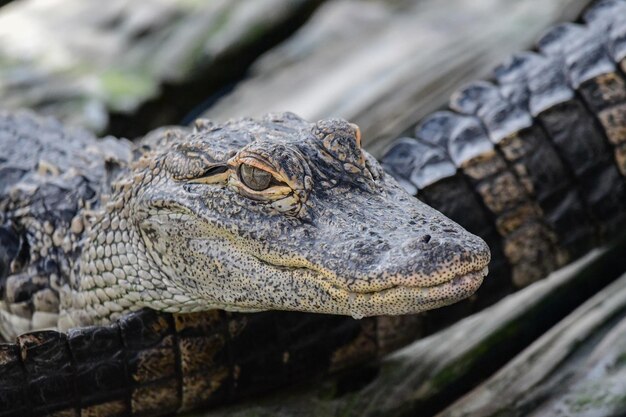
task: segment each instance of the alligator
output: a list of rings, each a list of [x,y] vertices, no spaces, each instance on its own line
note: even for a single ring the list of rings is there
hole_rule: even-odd
[[[292,114],[270,114],[261,119],[240,119],[217,125],[200,119],[194,129],[172,128],[155,131],[137,145],[109,138],[100,141],[85,132],[68,130],[56,122],[25,113],[1,113],[0,122],[3,148],[8,156],[2,163],[2,183],[3,298],[0,313],[0,331],[6,339],[17,337],[26,373],[33,370],[23,349],[43,350],[77,361],[86,337],[80,329],[90,325],[102,327],[118,321],[124,351],[144,339],[123,336],[134,327],[125,316],[143,308],[172,314],[178,337],[177,356],[166,354],[152,371],[167,372],[167,360],[179,361],[184,382],[191,363],[215,350],[214,334],[191,340],[196,327],[216,326],[212,314],[192,320],[186,315],[206,311],[256,312],[262,310],[291,310],[361,317],[388,314],[411,314],[449,304],[473,294],[486,275],[490,252],[485,242],[405,192],[361,146],[358,127],[337,118],[310,123]],[[196,379],[182,383],[182,409],[202,396]],[[64,374],[56,370],[45,387],[60,390],[68,401],[73,398]],[[177,396],[148,393],[177,387],[168,381],[139,391],[140,402],[154,396],[169,401]],[[228,324],[229,338],[236,339],[242,325],[235,320]],[[155,322],[141,322],[154,331],[168,321],[155,316]],[[91,348],[84,348],[84,365],[94,366]],[[50,392],[36,391],[42,402],[50,402]],[[169,348],[174,338],[168,337],[157,350]],[[89,369],[90,377],[101,378],[100,369]],[[140,414],[141,405],[132,403],[133,413]],[[52,343],[57,331],[69,331]],[[26,333],[49,328],[53,333]],[[149,407],[164,406],[155,399]],[[64,367],[71,373],[71,360]],[[79,383],[73,389],[92,385]]]
[[[325,372],[332,372],[376,358],[439,326],[491,303],[619,235],[626,221],[626,2],[602,0],[584,14],[585,23],[557,25],[539,40],[536,52],[518,54],[495,69],[493,82],[470,83],[452,96],[449,110],[435,113],[419,122],[413,138],[400,138],[378,163],[360,147],[360,133],[354,125],[338,119],[309,123],[291,114],[272,114],[259,120],[243,119],[217,125],[200,119],[194,129],[175,127],[150,132],[138,145],[110,138],[96,140],[91,135],[27,113],[0,115],[0,141],[9,156],[0,160],[2,334],[17,341],[0,345],[0,416],[78,415],[111,416],[158,416],[219,404]],[[483,242],[418,201],[431,205],[489,243],[492,259]],[[410,314],[465,299],[462,303],[426,314]],[[490,273],[483,286],[472,296],[481,281],[488,261]],[[270,309],[296,310],[246,313]]]

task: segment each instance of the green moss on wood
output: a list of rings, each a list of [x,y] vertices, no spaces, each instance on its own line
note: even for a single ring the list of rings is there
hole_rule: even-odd
[[[113,69],[101,73],[100,77],[101,85],[104,91],[105,99],[115,110],[126,110],[137,102],[141,101],[146,98],[155,95],[157,91],[157,87],[152,77],[147,74],[140,74]]]
[[[430,386],[428,392],[429,396],[442,390],[448,387],[461,377],[467,374],[471,368],[489,355],[491,351],[520,333],[520,323],[517,321],[512,321],[497,331],[492,334],[475,347],[453,362],[448,366],[444,368],[429,381]]]

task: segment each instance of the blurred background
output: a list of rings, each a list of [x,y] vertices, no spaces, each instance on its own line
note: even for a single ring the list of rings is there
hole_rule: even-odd
[[[365,145],[379,157],[388,140],[401,134],[428,112],[443,105],[451,91],[465,81],[488,76],[493,65],[515,51],[528,47],[552,22],[575,18],[589,1],[575,0],[478,0],[146,0],[142,1],[108,0],[18,0],[0,2],[0,106],[4,108],[29,108],[85,127],[97,133],[133,138],[161,125],[185,123],[200,115],[220,120],[242,116],[255,116],[270,111],[291,111],[309,119],[340,115],[361,125]]]

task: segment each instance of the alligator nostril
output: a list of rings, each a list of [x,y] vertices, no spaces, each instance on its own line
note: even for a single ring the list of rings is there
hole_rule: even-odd
[[[424,235],[421,239],[421,242],[426,243],[427,243],[431,240],[431,236],[427,234],[428,235]]]

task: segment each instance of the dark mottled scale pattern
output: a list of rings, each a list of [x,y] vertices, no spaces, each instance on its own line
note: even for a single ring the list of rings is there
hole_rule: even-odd
[[[4,294],[6,283],[5,278],[9,275],[11,262],[16,258],[20,247],[20,237],[18,233],[14,228],[7,224],[0,226],[0,294]]]
[[[576,36],[576,43],[563,51],[567,64],[566,68],[570,71],[572,84],[584,98],[590,108],[597,116],[610,142],[615,145],[626,142],[626,81],[612,53],[613,47],[610,40],[611,34],[611,27],[618,22],[620,13],[624,15],[626,10],[621,3],[614,1],[612,10],[615,14],[615,18],[605,12],[597,15],[604,15],[605,19],[600,19],[592,13],[587,13],[587,18],[590,22],[588,26],[577,27],[572,35]],[[563,36],[565,40],[572,37]],[[576,70],[583,67],[585,71]]]
[[[477,297],[470,299],[470,303],[477,302],[479,306],[497,300],[514,289],[511,280],[511,268],[503,252],[503,242],[487,209],[473,191],[469,182],[451,160],[446,150],[437,145],[418,139],[402,138],[397,140],[381,160],[383,167],[409,192],[456,221],[468,230],[483,237],[491,249],[492,257],[489,267],[489,277],[477,292]],[[446,309],[447,312],[450,308],[461,309],[455,305]]]
[[[437,112],[423,120],[416,129],[416,137],[440,147],[447,152],[451,160],[469,180],[474,190],[490,213],[496,228],[503,240],[502,247],[506,258],[512,266],[512,280],[515,286],[520,287],[540,278],[555,268],[557,264],[553,233],[544,222],[541,211],[531,199],[527,189],[511,169],[505,159],[490,140],[487,132],[478,118],[474,116],[461,115],[451,112]]]
[[[604,239],[611,224],[616,224],[624,210],[623,177],[626,160],[620,121],[621,89],[626,53],[626,22],[623,1],[605,1],[584,16],[591,26],[605,28],[604,49],[589,50],[596,59],[578,58],[576,51],[539,54],[520,54],[496,71],[497,87],[464,111],[473,117],[451,113],[417,132],[418,139],[402,139],[396,143],[383,162],[408,190],[482,236],[493,246],[492,276],[478,294],[478,301],[493,295],[484,289],[506,289],[513,271],[526,264],[504,248],[519,234],[521,243],[543,237],[525,223],[540,224],[542,219],[554,229],[558,242],[547,241],[547,247],[554,248],[556,243],[574,254],[598,242],[586,237],[595,234]],[[157,416],[233,400],[329,370],[337,370],[375,357],[409,340],[396,335],[410,331],[414,337],[437,328],[441,315],[451,316],[468,309],[453,307],[418,316],[354,320],[344,317],[276,312],[248,315],[216,311],[182,316],[143,311],[130,314],[111,326],[74,329],[66,335],[50,331],[38,332],[20,337],[15,344],[0,344],[0,417],[52,415],[113,417],[118,416]],[[23,155],[33,167],[5,167],[0,159],[0,192],[30,173],[37,162],[28,155]],[[13,241],[24,237],[0,225],[0,239]],[[609,72],[593,73],[598,60],[606,64],[608,55],[614,64]],[[533,196],[543,213],[529,211],[528,196]],[[0,254],[0,262],[19,259],[19,253]],[[560,188],[553,171],[540,170],[552,167],[565,177]],[[45,129],[62,136],[53,123]],[[43,129],[24,122],[25,129]],[[85,187],[79,194],[89,196]],[[567,237],[561,232],[570,227]],[[522,112],[532,116],[531,123]]]
[[[490,138],[507,162],[510,170],[515,174],[537,206],[526,205],[523,209],[526,218],[534,219],[539,216],[548,227],[547,235],[553,250],[554,260],[548,260],[546,270],[554,269],[552,264],[561,265],[572,256],[561,246],[561,240],[556,238],[568,235],[570,230],[557,229],[558,224],[553,223],[552,209],[553,205],[549,204],[556,194],[568,189],[567,175],[559,157],[547,140],[542,129],[534,124],[530,115],[520,104],[512,100],[506,100],[495,85],[487,82],[476,82],[461,89],[451,98],[450,107],[461,113],[477,116],[482,122]],[[517,217],[509,232],[524,225],[516,223],[521,220]],[[558,236],[550,236],[554,233]]]
[[[222,402],[228,397],[233,380],[233,371],[230,359],[226,350],[230,340],[235,339],[246,325],[247,316],[235,317],[223,311],[211,311],[207,313],[198,313],[182,315],[174,315],[175,327],[180,355],[180,373],[182,377],[181,398],[180,410],[183,411]]]
[[[571,259],[575,259],[588,250],[589,241],[593,239],[593,229],[586,215],[582,200],[574,186],[568,167],[559,155],[545,130],[539,121],[533,120],[528,109],[530,90],[520,83],[506,82],[501,86],[486,82],[477,82],[467,86],[454,95],[450,106],[458,111],[476,115],[481,119],[491,138],[542,212],[542,218],[556,236],[556,264],[561,265]],[[514,69],[520,65],[520,61],[512,60],[510,64]],[[504,69],[500,67],[499,76],[504,77]],[[510,68],[506,75],[511,78]],[[572,234],[572,225],[576,231]]]
[[[568,85],[565,77],[558,63],[536,54],[527,53],[517,56],[498,68],[496,74],[500,79],[502,90],[507,90],[513,96],[509,91],[522,90],[528,92],[527,100],[519,104],[525,106],[538,124],[544,129],[575,184],[588,170],[602,162],[606,162],[607,155],[601,134],[594,126],[593,119]]]
[[[96,140],[91,133],[80,129],[68,127],[51,118],[37,117],[25,111],[12,113],[0,111],[0,141],[2,148],[0,159],[0,327],[7,328],[6,323],[16,319],[23,330],[30,329],[23,324],[37,321],[39,329],[51,326],[51,322],[41,321],[42,316],[54,317],[58,301],[57,289],[64,284],[69,273],[69,263],[76,255],[71,241],[66,243],[64,231],[71,230],[73,221],[81,208],[95,209],[98,204],[98,191],[107,187],[118,166],[112,160],[123,161],[128,155],[128,147],[124,142],[111,139]]]
[[[130,390],[130,407],[134,416],[166,415],[175,412],[180,406],[181,377],[178,366],[180,362],[175,330],[172,316],[158,313],[147,309],[142,315],[126,315],[120,320],[119,324],[126,354],[128,370],[131,379]]]
[[[24,367],[21,361],[20,350],[17,344],[2,344],[0,347],[0,416],[5,417],[20,417],[29,415],[31,406],[26,384],[27,378]]]
[[[118,324],[106,327],[94,327],[71,329],[67,334],[68,343],[74,362],[77,393],[80,399],[80,408],[82,413],[89,415],[103,409],[107,409],[112,416],[122,416],[130,411],[130,377],[126,363],[127,359]]]
[[[611,144],[623,143],[626,139],[626,131],[624,127],[624,119],[626,112],[626,96],[625,79],[615,59],[621,59],[612,52],[616,50],[610,37],[618,35],[611,31],[612,27],[619,28],[624,26],[623,8],[612,16],[605,15],[604,19],[600,20],[591,13],[586,14],[591,21],[589,25],[563,25],[549,32],[539,42],[540,47],[549,54],[565,61],[564,68],[569,77],[570,84],[576,89],[590,109],[598,119],[603,128],[605,133]]]
[[[15,344],[0,343],[0,417],[42,416],[47,415],[109,417],[164,416],[234,400],[266,391],[311,375],[313,364],[321,369],[338,370],[373,359],[406,343],[406,334],[418,337],[422,332],[421,319],[416,316],[355,320],[346,317],[303,313],[273,312],[250,314],[229,313],[221,311],[175,315],[146,310],[129,314],[110,326],[73,329],[66,334],[53,331],[36,332],[20,336]],[[404,337],[394,336],[400,328]]]
[[[595,128],[592,118],[580,103],[573,99],[566,102],[562,102],[539,113],[537,117],[543,124],[563,156],[569,161],[578,182],[578,186],[587,206],[594,223],[599,224],[621,210],[620,203],[611,205],[612,195],[616,196],[618,201],[623,194],[621,180],[618,176],[608,150],[603,146],[601,133]],[[597,174],[603,170],[612,181],[603,182]],[[605,203],[602,198],[593,197],[599,192],[607,197]],[[606,216],[608,210],[610,216]],[[578,144],[582,145],[577,148]]]
[[[526,53],[515,56],[496,70],[496,77],[502,86],[501,90],[516,93],[510,94],[509,100],[525,96],[527,101],[520,100],[519,103],[528,107],[536,123],[543,128],[557,150],[567,169],[575,187],[568,195],[553,201],[560,206],[555,213],[568,214],[574,220],[578,218],[578,222],[564,222],[564,225],[571,224],[570,235],[577,250],[582,253],[595,244],[594,239],[589,237],[592,228],[596,228],[601,239],[610,228],[613,220],[619,222],[623,212],[623,181],[616,170],[612,157],[601,130],[590,113],[568,84],[566,76],[558,62],[536,54]],[[577,202],[573,206],[565,202]]]
[[[599,90],[600,100],[594,100],[597,106],[604,108],[599,115],[602,125],[606,127],[607,136],[615,148],[615,159],[621,174],[626,177],[626,114],[625,110],[626,104],[624,89],[624,76],[626,72],[626,21],[623,17],[626,13],[626,1],[604,1],[593,7],[585,14],[584,18],[593,29],[604,35],[603,40],[606,47],[606,52],[617,66],[611,72],[600,79],[602,87],[622,87],[622,90],[612,94],[605,89]]]
[[[68,416],[79,415],[76,406],[77,402],[76,381],[75,369],[65,334],[53,331],[39,331],[18,336],[17,343],[27,378],[27,389],[31,411],[35,415],[44,415],[63,411]]]
[[[586,196],[591,213],[600,227],[598,231],[601,239],[609,238],[612,232],[624,224],[624,208],[626,204],[626,183],[618,168],[619,159],[615,148],[617,131],[606,122],[606,111],[619,110],[626,91],[622,78],[606,50],[604,31],[577,25],[567,24],[558,26],[546,34],[539,42],[540,49],[547,54],[546,65],[534,68],[529,77],[531,90],[546,93],[542,85],[549,81],[555,84],[553,88],[570,95],[570,99],[561,101],[552,97],[552,106],[531,103],[531,108],[545,124],[557,145],[570,154],[565,148],[572,148],[572,141],[576,140],[575,166],[581,192]]]

